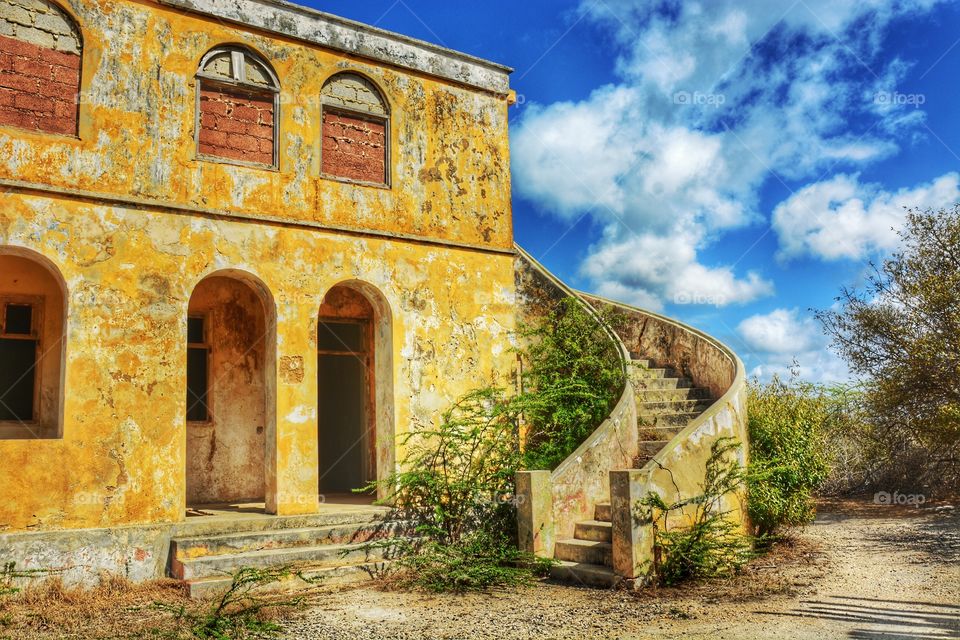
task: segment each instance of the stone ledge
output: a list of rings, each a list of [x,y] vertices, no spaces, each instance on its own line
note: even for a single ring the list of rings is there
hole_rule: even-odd
[[[157,0],[160,4],[275,33],[332,49],[360,56],[503,95],[508,95],[510,68],[435,45],[280,0],[248,0],[244,2],[233,0]]]

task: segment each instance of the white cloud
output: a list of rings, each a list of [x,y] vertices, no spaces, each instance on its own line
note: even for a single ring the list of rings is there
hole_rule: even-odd
[[[811,320],[798,318],[798,310],[777,309],[765,315],[754,315],[741,322],[738,327],[738,331],[751,349],[767,353],[793,355],[809,350],[815,343],[817,335],[816,329]]]
[[[819,324],[811,315],[802,315],[798,309],[778,308],[766,314],[759,314],[747,318],[738,325],[738,332],[743,341],[742,355],[755,363],[750,373],[751,377],[767,380],[776,375],[786,379],[796,371],[802,379],[814,382],[842,382],[850,379],[850,372],[845,363],[828,349],[829,340],[823,333]]]
[[[583,101],[528,106],[511,139],[516,192],[568,222],[587,215],[604,230],[602,240],[592,247],[582,267],[596,290],[657,308],[666,301],[709,300],[718,306],[748,302],[772,293],[773,287],[762,273],[738,271],[733,265],[712,263],[702,255],[729,231],[762,221],[758,192],[772,174],[800,181],[835,166],[850,171],[898,152],[895,135],[922,123],[922,109],[899,104],[878,105],[872,96],[882,88],[895,87],[909,66],[898,60],[883,66],[875,60],[879,39],[893,19],[930,9],[938,0],[806,0],[788,7],[768,0],[724,0],[673,2],[642,0],[583,0],[582,10],[613,33],[619,45],[619,83],[599,88]],[[880,78],[865,80],[861,60],[876,67]],[[767,52],[758,55],[753,45],[762,39]]]
[[[883,190],[877,185],[859,183],[858,176],[841,174],[831,179],[806,186],[776,207],[773,214],[772,225],[779,238],[781,258],[788,259],[808,254],[825,260],[860,259],[874,252],[888,252],[897,248],[900,241],[897,231],[902,227],[906,208],[937,208],[950,206],[960,201],[960,174],[951,171],[930,183],[892,193]]]
[[[697,238],[694,231],[666,235],[644,234],[619,241],[605,242],[588,257],[583,266],[583,273],[599,284],[598,294],[651,309],[661,309],[663,299],[679,304],[705,304],[719,306],[746,302],[773,293],[773,284],[756,273],[748,273],[746,278],[737,278],[730,267],[707,267],[696,262]]]

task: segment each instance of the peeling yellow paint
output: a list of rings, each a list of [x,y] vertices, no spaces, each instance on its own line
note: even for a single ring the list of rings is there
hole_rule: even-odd
[[[64,137],[0,127],[0,179],[52,187],[50,191],[10,187],[0,194],[0,254],[16,246],[43,256],[60,274],[67,290],[62,437],[39,440],[0,440],[0,530],[97,527],[182,520],[186,504],[186,323],[191,294],[206,276],[224,273],[247,277],[273,305],[273,338],[266,346],[267,385],[265,485],[267,508],[286,516],[318,511],[316,331],[321,302],[332,287],[344,282],[364,293],[384,322],[378,324],[377,382],[387,381],[390,397],[377,404],[377,453],[382,473],[402,458],[395,436],[435,421],[438,411],[477,384],[506,381],[513,364],[508,346],[514,326],[512,241],[506,97],[178,12],[147,2],[73,0],[69,5],[84,36],[79,138]],[[278,169],[267,170],[195,159],[195,70],[205,51],[224,42],[248,44],[273,65],[282,86]],[[374,80],[390,103],[392,188],[366,187],[320,178],[320,92],[325,78],[346,68]],[[135,198],[294,223],[262,223],[121,203],[111,197]],[[365,237],[303,226],[296,222],[352,227],[386,235]],[[393,235],[488,247],[491,252],[411,241]],[[102,199],[70,195],[72,189],[102,194]]]

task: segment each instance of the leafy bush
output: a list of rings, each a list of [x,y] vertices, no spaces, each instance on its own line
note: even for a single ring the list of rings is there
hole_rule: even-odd
[[[863,290],[843,288],[836,307],[817,314],[832,342],[833,348],[849,365],[864,381],[865,437],[867,471],[866,484],[887,490],[898,488],[924,491],[933,487],[948,495],[960,486],[960,326],[960,204],[942,210],[908,211],[901,233],[902,249],[869,271]]]
[[[821,387],[793,380],[787,383],[775,378],[766,385],[755,383],[751,385],[748,403],[751,454],[747,478],[749,515],[759,538],[775,535],[785,527],[805,524],[812,519],[814,512],[811,495],[827,478],[829,470],[823,444],[823,435],[842,415],[830,393]]]
[[[394,503],[402,517],[411,521],[422,538],[415,545],[403,540],[391,540],[381,544],[400,546],[404,553],[400,559],[401,581],[435,591],[465,591],[529,581],[541,567],[541,562],[517,550],[515,538],[516,521],[514,475],[521,458],[518,440],[518,404],[507,398],[502,390],[487,388],[469,393],[447,410],[436,428],[407,434],[404,441],[407,449],[400,471],[380,483],[392,492],[389,501]]]
[[[752,543],[749,537],[743,535],[737,522],[722,507],[723,497],[743,490],[744,472],[734,454],[741,446],[733,438],[721,438],[712,445],[711,454],[705,466],[705,475],[701,494],[668,505],[659,494],[652,492],[639,502],[636,514],[640,521],[650,524],[653,532],[654,546],[653,576],[658,583],[670,586],[689,579],[721,577],[733,574],[752,557]],[[685,517],[690,524],[671,528],[670,517]]]
[[[528,469],[553,469],[574,452],[611,412],[625,384],[625,375],[620,352],[603,325],[576,298],[566,298],[537,326],[521,327],[521,336],[529,346],[521,354],[527,368],[523,377],[525,390],[521,395],[523,416],[528,427],[524,464]],[[600,311],[600,316],[606,325],[615,328],[623,322],[622,317],[612,311]]]

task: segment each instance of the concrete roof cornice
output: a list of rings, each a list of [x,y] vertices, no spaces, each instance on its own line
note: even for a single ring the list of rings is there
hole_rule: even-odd
[[[163,5],[266,31],[444,79],[498,94],[508,94],[511,68],[439,46],[281,0],[157,0]]]

